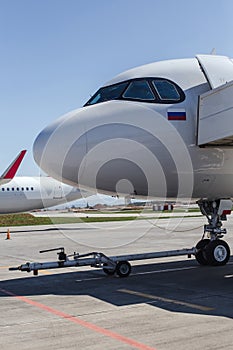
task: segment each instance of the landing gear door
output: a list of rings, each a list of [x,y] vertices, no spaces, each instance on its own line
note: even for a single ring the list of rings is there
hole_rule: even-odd
[[[212,89],[216,88],[224,84],[233,80],[233,62],[230,58],[225,56],[209,55],[197,55],[196,57],[202,69],[211,88]]]

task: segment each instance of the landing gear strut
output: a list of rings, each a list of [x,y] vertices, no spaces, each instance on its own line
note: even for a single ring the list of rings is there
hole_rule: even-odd
[[[200,208],[202,214],[205,215],[208,221],[208,225],[204,225],[204,233],[202,239],[198,242],[196,246],[197,250],[195,257],[199,264],[203,265],[207,265],[218,266],[225,265],[228,261],[230,257],[230,249],[227,243],[221,239],[227,232],[226,228],[222,228],[222,221],[227,220],[226,215],[231,214],[232,205],[232,201],[228,199],[219,199],[214,201],[201,200],[197,202]]]

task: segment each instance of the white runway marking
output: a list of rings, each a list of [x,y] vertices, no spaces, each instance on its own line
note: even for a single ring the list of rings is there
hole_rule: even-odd
[[[194,266],[190,267],[176,268],[169,269],[157,270],[142,272],[131,274],[131,276],[144,275],[149,274],[164,273],[169,272],[173,272],[185,270],[196,269],[197,267],[198,266]]]
[[[96,280],[100,280],[105,278],[105,276],[101,277],[95,277],[93,278],[79,279],[74,282],[83,282]]]
[[[155,274],[161,273],[172,272],[180,271],[194,269],[198,268],[198,266],[192,266],[190,267],[176,268],[168,269],[158,270],[148,271],[135,273],[129,274],[131,275],[127,278],[134,276],[140,275]],[[103,276],[101,277],[97,277],[89,278],[79,279],[75,281],[77,282],[84,282],[98,280],[104,279],[108,276]]]

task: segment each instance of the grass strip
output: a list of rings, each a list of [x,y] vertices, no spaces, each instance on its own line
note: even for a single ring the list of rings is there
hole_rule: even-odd
[[[112,217],[94,217],[96,216],[90,217],[61,217],[35,217],[31,214],[14,214],[10,215],[0,215],[0,227],[19,226],[47,225],[65,224],[74,223],[79,223],[86,222],[84,223],[99,222],[109,222],[116,221],[121,222],[119,221],[146,220],[151,221],[159,219],[159,220],[164,219],[169,219],[172,217],[168,215],[161,217],[132,216]],[[183,218],[200,217],[200,215],[196,215],[192,215],[186,216],[179,215],[181,216],[175,216],[175,218]]]

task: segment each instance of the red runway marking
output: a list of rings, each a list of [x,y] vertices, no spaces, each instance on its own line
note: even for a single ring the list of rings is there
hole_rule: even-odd
[[[137,349],[144,350],[156,350],[156,349],[138,342],[114,332],[85,321],[77,317],[73,316],[70,315],[63,312],[50,307],[44,304],[37,302],[25,297],[16,295],[13,293],[4,289],[0,288],[0,292],[15,298],[28,304],[50,313],[74,323],[91,330],[111,338],[127,344]]]

